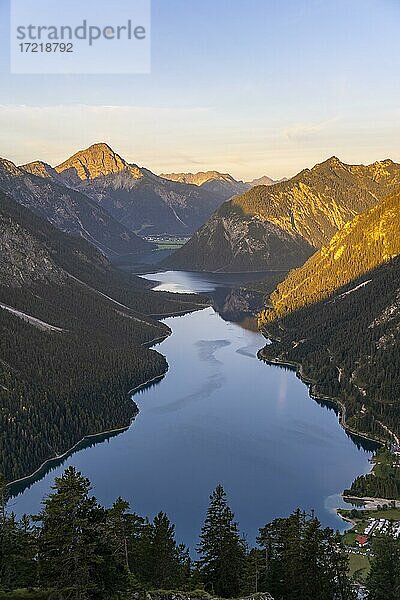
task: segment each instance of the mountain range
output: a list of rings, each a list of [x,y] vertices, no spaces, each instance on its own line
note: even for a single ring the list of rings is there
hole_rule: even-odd
[[[159,176],[168,180],[182,183],[193,184],[218,196],[224,201],[236,195],[242,194],[257,185],[273,185],[283,180],[275,181],[267,176],[260,177],[249,182],[238,181],[229,174],[216,171],[205,171],[207,172],[187,173],[180,173],[162,174]]]
[[[77,153],[56,167],[55,171],[63,184],[88,196],[125,226],[141,235],[159,235],[163,234],[190,235],[207,220],[212,213],[221,203],[221,198],[205,189],[190,184],[171,181],[156,175],[149,170],[127,162],[106,144],[99,143]]]
[[[158,176],[147,169],[128,162],[104,143],[97,143],[75,154],[56,167],[39,160],[19,166],[5,159],[0,159],[0,190],[12,195],[16,200],[51,222],[61,230],[86,239],[110,256],[149,253],[155,246],[142,238],[148,236],[167,235],[190,236],[207,221],[212,214],[225,200],[250,188],[252,184],[237,181],[229,175],[212,171],[205,173]],[[266,176],[263,180],[269,184],[275,183]]]
[[[0,158],[0,190],[8,194],[21,204],[49,221],[62,231],[84,238],[109,255],[128,254],[152,250],[152,245],[139,237],[135,233],[112,217],[108,212],[87,196],[65,186],[52,168],[44,163],[35,163],[20,168],[10,161]]]
[[[328,242],[335,233],[356,215],[370,208],[386,195],[400,186],[400,165],[388,160],[377,162],[367,166],[343,164],[336,156],[310,169],[305,169],[294,177],[271,186],[257,186],[223,204],[187,243],[164,261],[164,266],[170,268],[205,271],[260,271],[291,268],[301,265],[318,249]]]

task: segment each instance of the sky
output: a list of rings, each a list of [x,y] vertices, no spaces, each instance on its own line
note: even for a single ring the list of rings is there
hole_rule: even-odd
[[[158,173],[216,169],[246,181],[264,174],[276,178],[292,175],[333,155],[348,163],[368,163],[390,157],[400,163],[400,0],[152,0],[151,39],[152,68],[150,74],[124,75],[10,75],[8,43],[9,0],[0,1],[0,155],[20,164],[40,158],[53,165],[95,142],[105,141],[126,159]],[[98,0],[98,5],[109,4],[109,0]]]

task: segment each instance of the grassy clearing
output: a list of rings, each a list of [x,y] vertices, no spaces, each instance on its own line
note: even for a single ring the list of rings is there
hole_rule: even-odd
[[[354,521],[358,524],[360,522],[366,522],[369,518],[378,519],[385,519],[391,521],[400,521],[400,508],[386,508],[388,509],[365,510],[349,510],[339,509],[338,512],[341,515]]]
[[[356,554],[350,554],[349,557],[350,561],[349,570],[349,575],[352,576],[356,575],[356,578],[365,580],[370,570],[370,562],[368,557],[362,555]]]

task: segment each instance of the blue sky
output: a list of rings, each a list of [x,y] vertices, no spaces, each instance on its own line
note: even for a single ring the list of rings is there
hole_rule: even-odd
[[[0,0],[0,36],[2,47],[0,62],[0,155],[20,163],[39,158],[55,164],[77,150],[97,141],[106,141],[130,161],[146,166],[154,171],[195,171],[213,168],[247,179],[265,174],[277,177],[293,174],[334,154],[346,162],[368,162],[389,157],[400,162],[400,35],[400,0],[152,0],[152,72],[147,75],[32,75],[10,75],[7,44],[8,0]]]

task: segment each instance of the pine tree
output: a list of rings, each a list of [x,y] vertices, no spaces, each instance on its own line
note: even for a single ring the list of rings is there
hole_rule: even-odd
[[[150,545],[149,549],[150,553],[149,559],[150,569],[150,581],[152,586],[161,589],[171,589],[179,587],[183,583],[182,579],[183,575],[183,566],[182,561],[187,557],[183,546],[177,546],[175,538],[175,527],[170,521],[168,517],[165,513],[161,512],[155,516],[152,524]]]
[[[355,597],[347,577],[348,565],[348,560],[344,553],[340,538],[330,528],[322,529],[319,520],[312,516],[308,517],[298,509],[289,517],[275,520],[261,529],[257,541],[262,547],[265,554],[265,567],[260,583],[263,591],[269,591],[274,597],[289,600],[351,600]]]
[[[107,532],[107,536],[114,555],[117,561],[126,569],[127,573],[131,572],[129,561],[128,546],[128,541],[130,530],[129,525],[129,521],[127,513],[130,504],[119,497],[114,503],[111,509],[107,510],[107,520],[106,524]]]
[[[233,513],[227,504],[226,495],[222,485],[218,485],[210,497],[210,503],[205,521],[202,528],[198,550],[200,556],[199,565],[206,588],[211,592],[223,597],[234,597],[239,594],[246,552],[244,543],[239,534]]]
[[[89,496],[91,482],[70,466],[62,476],[55,479],[54,490],[43,502],[43,509],[37,520],[40,520],[42,525],[39,538],[39,560],[41,584],[45,587],[53,588],[56,597],[61,599],[84,600],[94,597],[95,593],[101,592],[101,584],[98,580],[98,567],[102,560],[98,552],[102,531],[101,524],[104,519],[103,512],[98,505],[95,498]]]
[[[368,600],[397,600],[400,596],[400,541],[389,535],[375,538],[373,545],[373,551],[374,557],[372,561],[370,573],[367,582],[369,593]]]

